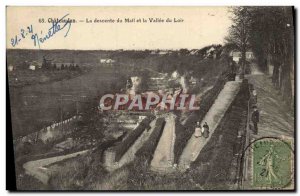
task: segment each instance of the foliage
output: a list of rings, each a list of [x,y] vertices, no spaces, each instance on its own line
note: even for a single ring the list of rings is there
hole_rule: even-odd
[[[256,7],[247,7],[242,6],[231,8],[232,18],[233,24],[230,29],[227,39],[228,43],[234,43],[242,53],[242,65],[245,66],[245,53],[247,49],[251,48],[257,60],[258,65],[262,71],[267,71],[267,65],[270,64],[274,66],[272,78],[272,81],[276,87],[278,87],[283,96],[284,100],[291,105],[293,97],[293,91],[292,87],[294,71],[294,30],[293,7],[272,7],[268,6]]]
[[[250,12],[248,7],[240,6],[238,7],[233,7],[229,10],[232,14],[232,20],[233,24],[230,28],[229,30],[229,34],[226,39],[228,43],[233,43],[238,48],[242,55],[241,58],[241,63],[243,67],[243,71],[245,66],[246,58],[246,52],[248,48],[249,50],[250,25],[251,17]]]
[[[294,74],[294,25],[292,7],[254,7],[251,11],[250,37],[249,42],[256,57],[259,66],[263,71],[267,71],[267,65],[270,64],[274,66],[272,78],[273,83],[281,92],[285,101],[291,105],[293,97],[292,90],[292,78]]]

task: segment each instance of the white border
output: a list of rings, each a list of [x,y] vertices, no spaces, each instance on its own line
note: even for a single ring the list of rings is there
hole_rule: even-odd
[[[131,0],[133,1],[125,0],[94,0],[70,1],[54,0],[48,1],[20,0],[1,0],[0,3],[1,4],[0,9],[1,23],[0,21],[1,28],[0,32],[1,46],[0,56],[2,67],[1,65],[0,90],[1,94],[0,99],[0,108],[1,144],[1,150],[2,160],[0,163],[0,171],[1,169],[0,178],[0,190],[1,194],[5,195],[12,194],[5,190],[6,188],[6,172],[9,176],[10,171],[6,171],[5,156],[6,154],[6,108],[6,79],[5,56],[6,52],[5,33],[6,31],[5,26],[6,22],[5,15],[6,11],[5,10],[6,5],[31,6],[35,5],[44,6],[49,6],[53,5],[62,6],[81,6],[85,5],[98,6],[149,6],[147,5],[158,6],[217,6],[244,5],[293,5],[297,8],[299,8],[300,1],[294,0],[272,0],[274,1],[266,0],[226,0],[208,0],[204,1],[192,0]],[[88,193],[76,193],[76,195],[85,195]],[[298,162],[297,166],[299,166],[299,152],[298,155]],[[298,133],[297,141],[299,142],[299,133]],[[260,193],[252,193],[258,195],[263,195]],[[298,56],[300,50],[296,50]],[[128,195],[133,193],[121,193]],[[165,193],[154,193],[160,195]],[[232,192],[227,192],[227,194],[232,194]],[[298,19],[297,22],[296,27],[298,27]],[[299,77],[299,68],[297,74]],[[35,193],[38,195],[44,193]],[[66,193],[57,193],[61,195]],[[297,89],[299,92],[299,84]],[[299,121],[299,114],[297,119]],[[184,192],[179,195],[185,194]],[[272,192],[267,194],[273,194]],[[203,192],[199,194],[204,194]],[[218,193],[213,193],[214,195]],[[298,30],[295,32],[299,32]],[[299,98],[298,101],[299,104]]]

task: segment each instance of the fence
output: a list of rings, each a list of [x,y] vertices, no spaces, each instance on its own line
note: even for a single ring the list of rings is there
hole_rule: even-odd
[[[247,107],[247,115],[246,126],[245,141],[243,144],[242,149],[242,153],[243,153],[240,161],[238,177],[238,187],[239,189],[243,189],[244,185],[244,182],[248,180],[249,176],[248,177],[249,159],[249,150],[251,149],[247,149],[250,143],[250,130],[251,132],[250,125],[251,108],[252,102],[252,93],[250,89],[250,85],[248,85],[249,95],[250,95],[248,100]]]
[[[74,127],[73,124],[81,117],[77,116],[74,116],[70,118],[57,123],[54,123],[46,127],[45,127],[38,131],[27,135],[22,137],[15,140],[14,139],[14,144],[25,143],[25,142],[33,144],[39,142],[37,141],[41,141],[44,143],[57,139],[57,137],[62,137],[67,134],[71,132],[69,131],[73,131]],[[65,126],[65,129],[63,133],[62,132],[62,126]]]

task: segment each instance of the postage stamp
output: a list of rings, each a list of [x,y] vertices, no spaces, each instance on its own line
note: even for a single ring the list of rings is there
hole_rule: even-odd
[[[279,188],[279,189],[283,188],[290,187],[292,182],[293,176],[293,152],[291,146],[292,146],[292,142],[288,140],[282,140],[270,138],[265,138],[265,139],[254,142],[253,148],[253,183],[252,181],[254,187],[269,188]]]

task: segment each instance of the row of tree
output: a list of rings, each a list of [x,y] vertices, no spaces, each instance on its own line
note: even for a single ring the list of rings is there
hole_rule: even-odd
[[[242,55],[241,58],[241,63],[244,69],[246,62],[246,51],[250,49],[252,50],[257,60],[258,65],[262,71],[268,71],[268,65],[272,65],[274,67],[272,77],[272,82],[280,91],[285,101],[293,104],[294,92],[294,30],[293,7],[248,7],[242,6],[240,7],[234,7],[230,9],[232,16],[233,25],[229,28],[229,34],[227,38],[227,43],[233,43],[240,51]]]

